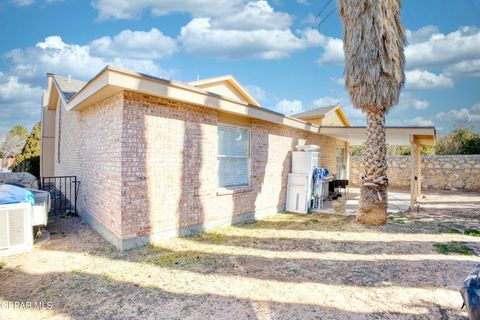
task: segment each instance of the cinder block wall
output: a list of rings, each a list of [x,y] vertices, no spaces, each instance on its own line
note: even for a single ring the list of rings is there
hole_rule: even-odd
[[[480,155],[433,155],[431,156],[422,156],[422,188],[434,190],[455,190],[480,191]],[[387,156],[388,169],[387,173],[389,180],[389,185],[394,188],[410,188],[411,157],[410,156]],[[359,176],[361,172],[361,157],[352,157],[351,162],[351,179],[352,185],[360,186],[360,181]]]

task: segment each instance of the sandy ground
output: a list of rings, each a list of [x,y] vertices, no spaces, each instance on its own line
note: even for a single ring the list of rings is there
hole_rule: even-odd
[[[160,247],[151,247],[122,252],[116,250],[78,218],[61,219],[48,226],[52,236],[50,241],[36,246],[33,252],[0,259],[0,319],[465,319],[466,313],[460,309],[462,301],[458,291],[465,277],[480,260],[480,238],[454,233],[469,228],[480,229],[480,193],[429,193],[423,201],[421,212],[390,215],[387,226],[376,228],[357,225],[351,217],[315,214],[306,216],[283,214],[251,224],[218,229],[198,236],[173,240]],[[473,255],[441,254],[436,251],[435,244],[461,241],[473,250]],[[37,308],[26,308],[26,302],[37,303]]]

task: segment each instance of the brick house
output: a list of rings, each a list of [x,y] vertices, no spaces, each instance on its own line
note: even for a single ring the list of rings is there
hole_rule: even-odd
[[[247,221],[284,210],[287,179],[291,164],[291,151],[299,144],[315,144],[321,147],[320,165],[326,167],[334,174],[338,168],[345,168],[344,176],[348,177],[348,138],[338,134],[319,134],[321,128],[348,128],[348,121],[339,107],[326,108],[295,117],[286,116],[261,107],[255,99],[231,76],[215,78],[187,83],[165,80],[108,66],[87,83],[48,74],[48,90],[44,93],[42,111],[42,135],[41,176],[75,175],[80,182],[79,193],[77,201],[79,214],[104,237],[120,249],[127,249],[205,230],[214,227]]]

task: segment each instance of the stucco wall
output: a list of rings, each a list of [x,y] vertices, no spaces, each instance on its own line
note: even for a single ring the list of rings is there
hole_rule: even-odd
[[[334,170],[336,162],[335,155],[336,140],[258,120],[251,121],[252,187],[239,192],[225,191],[217,189],[217,126],[219,114],[214,110],[130,92],[125,92],[123,139],[122,227],[124,239],[150,235],[151,240],[156,241],[180,234],[187,234],[219,225],[227,225],[241,220],[250,214],[272,214],[284,208],[287,175],[290,171],[291,159],[291,151],[298,143],[317,144],[322,148],[321,164]]]
[[[480,191],[480,155],[436,155],[432,156],[422,156],[422,188],[436,190],[434,189],[457,190]],[[411,163],[410,156],[387,156],[388,166],[388,171],[387,171],[390,187],[406,188],[410,187],[410,168]],[[351,174],[350,179],[352,185],[359,186],[359,175],[361,172],[361,157],[352,157],[351,162]]]

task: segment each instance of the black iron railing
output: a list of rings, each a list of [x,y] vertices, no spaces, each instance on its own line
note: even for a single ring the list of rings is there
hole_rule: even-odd
[[[60,217],[64,217],[70,215],[77,215],[77,198],[79,187],[79,183],[76,176],[55,176],[53,177],[43,177],[41,180],[41,189],[50,193],[51,199],[51,208],[49,212],[49,217],[55,218]]]

